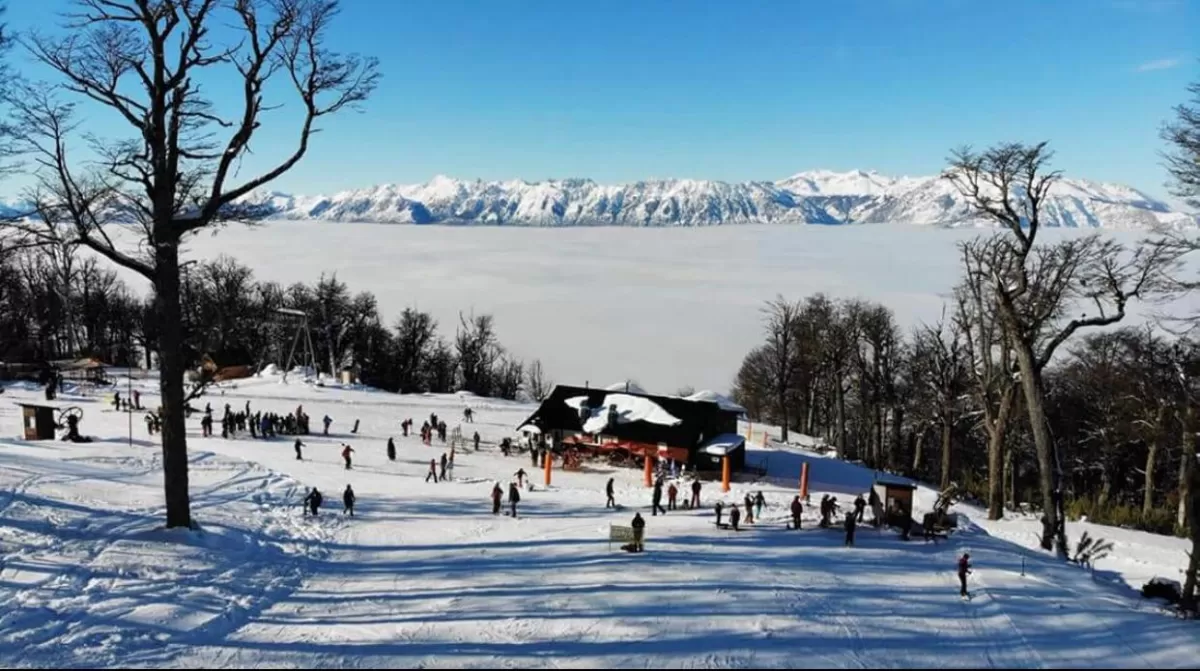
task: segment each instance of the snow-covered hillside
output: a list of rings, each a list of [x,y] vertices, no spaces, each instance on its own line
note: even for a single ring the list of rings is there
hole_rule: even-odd
[[[420,185],[384,185],[325,196],[296,196],[274,192],[257,194],[251,199],[281,218],[416,224],[470,224],[536,226],[702,226],[726,224],[800,224],[903,223],[944,226],[973,225],[985,223],[971,218],[965,202],[948,181],[940,178],[893,178],[873,172],[802,172],[780,181],[735,183],[701,180],[659,180],[607,186],[585,179],[491,182],[458,180],[442,176]],[[1077,180],[1062,180],[1047,203],[1047,225],[1086,228],[1143,229],[1161,225],[1176,227],[1195,225],[1194,219],[1130,187]]]
[[[1200,653],[1196,623],[1178,621],[1138,598],[1131,588],[1149,576],[1177,577],[1186,545],[1179,539],[1093,528],[1091,533],[1118,540],[1113,557],[1091,574],[1032,550],[1028,521],[984,523],[971,507],[960,506],[965,528],[947,543],[903,542],[894,531],[860,530],[855,547],[844,547],[841,530],[820,530],[811,508],[799,532],[784,529],[801,461],[810,462],[813,503],[828,492],[847,504],[873,480],[871,471],[787,445],[752,450],[748,458],[767,467],[769,479],[737,482],[726,496],[711,482],[702,491],[702,508],[652,516],[639,470],[591,466],[580,472],[556,472],[548,489],[527,456],[503,457],[494,446],[530,412],[530,406],[465,396],[398,396],[362,389],[320,388],[268,377],[231,383],[201,401],[287,414],[300,403],[315,420],[327,414],[334,420],[329,436],[306,436],[302,462],[295,459],[291,438],[200,438],[197,416],[188,422],[193,510],[202,532],[162,531],[161,449],[148,437],[140,415],[133,417],[133,445],[126,442],[130,416],[111,410],[100,391],[70,388],[57,404],[83,407],[82,430],[97,443],[27,442],[13,437],[21,424],[13,400],[39,400],[37,389],[10,385],[0,408],[0,667],[608,668],[653,667],[712,668],[1057,667],[1192,668]],[[459,450],[448,482],[425,482],[426,466],[449,448],[400,436],[399,420],[436,413],[454,427],[468,404],[477,416],[463,431],[481,433],[482,450]],[[768,502],[758,521],[737,534],[714,528],[711,505],[719,498],[731,504],[759,490]],[[536,475],[520,501],[518,518],[492,515],[488,495],[495,481],[506,486],[521,467]],[[636,510],[647,520],[646,553],[629,554],[607,544],[609,524],[627,524]],[[958,599],[954,560],[965,550],[972,555],[971,602]],[[326,494],[319,518],[302,516],[299,500],[314,485]],[[355,517],[341,515],[340,493],[350,483],[359,497]],[[604,508],[604,482],[615,477],[618,510]],[[353,470],[344,470],[339,454],[343,441],[355,447]],[[134,381],[149,406],[157,403],[151,381]],[[386,459],[386,438],[396,438],[397,460]]]

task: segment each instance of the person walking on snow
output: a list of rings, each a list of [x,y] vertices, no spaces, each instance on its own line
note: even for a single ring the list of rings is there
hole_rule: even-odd
[[[523,468],[518,470],[515,474],[518,480],[518,484],[522,489],[524,486],[524,478],[526,477],[526,473]]]
[[[438,479],[436,461],[432,458],[429,463],[429,471],[425,480],[427,484],[431,478],[436,484],[439,480]]]
[[[316,487],[313,487],[311,491],[306,496],[304,500],[304,505],[306,505],[311,515],[316,516],[318,515],[318,510],[321,505],[323,497]]]
[[[852,512],[847,512],[844,524],[845,532],[845,545],[850,547],[854,546],[854,538],[856,526],[856,515]]]
[[[723,512],[724,508],[724,504],[722,501],[718,501],[715,505],[716,520],[716,524],[719,528],[721,525]]]
[[[356,497],[350,485],[348,483],[343,495],[344,509],[343,514],[349,514],[352,518],[354,515],[354,508]]]
[[[970,554],[965,552],[962,557],[958,560],[957,568],[957,572],[960,583],[960,596],[965,599],[969,599],[971,596],[967,589],[967,576],[971,573]]]
[[[446,478],[446,472],[448,460],[447,453],[442,453],[440,461],[440,471],[439,478],[444,481]]]
[[[673,481],[667,490],[668,496],[668,510],[677,510],[677,504],[676,506],[678,489]]]
[[[328,435],[329,430],[332,420],[327,414],[323,419],[324,431],[324,435]]]
[[[352,469],[351,456],[349,455],[355,451],[347,444],[343,445],[342,456],[345,462],[345,469],[348,470]]]
[[[795,531],[801,529],[801,519],[803,508],[799,495],[796,495],[791,505],[792,523],[792,527]]]
[[[692,492],[691,507],[697,510],[700,506],[700,494],[702,486],[700,480],[694,480],[691,486]]]
[[[606,494],[607,498],[606,503],[606,508],[616,508],[614,496],[614,478],[610,478],[606,484]]]
[[[480,441],[480,434],[476,431],[473,436],[474,447],[475,451],[479,451]]]
[[[494,485],[491,495],[493,506],[493,515],[499,515],[501,507],[503,492],[498,482],[494,484]]]
[[[745,511],[746,524],[754,524],[753,503],[754,503],[752,497],[747,493],[744,497],[743,502]]]
[[[756,506],[756,517],[761,520],[762,518],[762,511],[765,505],[765,499],[763,494],[761,490],[756,494],[754,501]]]
[[[396,450],[394,440],[393,438],[389,437],[387,445],[387,456],[390,461],[395,461],[396,457]]]
[[[633,548],[635,552],[639,552],[643,551],[644,532],[645,522],[640,513],[636,513],[631,523],[634,538],[633,543]]]
[[[299,438],[296,438],[294,444],[294,448],[296,455],[296,460],[302,460],[302,450],[301,448],[305,446]]]
[[[737,505],[738,504],[733,504],[730,513],[730,525],[734,531],[738,531],[741,514]]]
[[[864,511],[867,504],[860,493],[856,498],[853,504],[854,508],[854,512],[857,522],[861,523],[864,519]]]
[[[652,495],[652,516],[657,516],[660,510],[665,516],[666,509],[662,507],[661,503],[663,492],[663,484],[661,478],[655,482]]]
[[[511,516],[515,519],[517,516],[517,505],[520,499],[519,491],[515,483],[510,483],[510,486],[508,496],[511,507]]]

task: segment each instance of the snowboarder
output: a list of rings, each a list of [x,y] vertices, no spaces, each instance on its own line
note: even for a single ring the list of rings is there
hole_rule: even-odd
[[[722,521],[722,517],[724,508],[724,504],[722,501],[718,501],[715,506],[716,520],[716,525],[720,528]]]
[[[352,518],[354,515],[354,508],[356,497],[350,485],[348,483],[343,495],[344,509],[343,514],[349,514]]]
[[[971,596],[967,589],[967,576],[971,573],[970,554],[965,552],[962,557],[958,560],[957,568],[957,572],[960,583],[960,596],[964,599],[969,599]]]
[[[692,492],[691,507],[697,510],[700,506],[700,494],[702,486],[700,480],[694,480],[691,486]]]
[[[762,511],[765,505],[765,499],[763,494],[761,490],[757,492],[754,500],[756,508],[756,517],[762,520]]]
[[[396,457],[396,450],[394,440],[393,438],[389,437],[387,445],[387,456],[390,461],[395,461]]]
[[[524,486],[524,478],[526,477],[526,473],[523,468],[518,470],[515,474],[518,480],[518,485],[523,488]]]
[[[347,444],[343,444],[342,456],[345,461],[345,469],[349,471],[352,467],[350,454],[354,452],[353,448],[352,448]]]
[[[667,490],[668,498],[668,510],[677,510],[677,504],[676,506],[678,489],[673,481]]]
[[[607,498],[606,503],[606,508],[616,508],[614,496],[614,478],[610,478],[606,484],[606,494]]]
[[[638,552],[643,551],[643,546],[645,522],[640,513],[636,513],[631,523],[634,537],[633,546],[633,551]]]
[[[323,498],[321,494],[315,486],[304,499],[304,504],[307,505],[311,515],[316,516],[318,515],[318,510],[321,505]]]
[[[500,512],[503,493],[499,483],[495,483],[491,494],[493,506],[493,515],[499,515]]]
[[[734,531],[738,531],[741,514],[738,508],[737,504],[733,504],[730,513],[730,525]]]
[[[296,455],[296,460],[302,460],[302,452],[301,448],[305,446],[299,438],[296,438],[294,444],[294,448]]]
[[[440,472],[439,477],[442,481],[446,479],[446,472],[448,460],[447,453],[442,453],[440,461]]]
[[[323,417],[324,431],[324,435],[328,435],[329,428],[333,420],[327,415]]]
[[[854,546],[854,538],[856,526],[856,515],[852,512],[847,512],[844,523],[845,533],[845,546]]]
[[[438,479],[436,461],[432,458],[429,463],[429,471],[425,480],[427,484],[431,478],[436,484],[439,480]]]
[[[864,511],[866,506],[866,502],[860,493],[856,498],[853,504],[854,508],[854,512],[857,522],[861,523],[864,519]]]
[[[474,447],[475,451],[479,451],[480,447],[480,434],[476,431],[473,436]]]
[[[796,495],[791,505],[792,523],[792,527],[795,531],[801,529],[801,519],[803,508],[799,495]]]
[[[655,482],[652,495],[652,516],[657,516],[660,510],[665,516],[666,509],[662,507],[661,503],[663,492],[663,484],[661,478]]]
[[[517,516],[517,505],[520,499],[519,491],[515,483],[510,483],[510,486],[508,496],[511,507],[511,516],[515,519]]]

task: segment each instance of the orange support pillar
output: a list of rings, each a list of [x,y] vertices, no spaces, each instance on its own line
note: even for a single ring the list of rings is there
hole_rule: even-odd
[[[544,454],[544,476],[545,484],[548,488],[551,484],[552,474],[552,464],[553,454],[550,450],[546,450]]]
[[[644,483],[646,487],[651,487],[653,484],[653,459],[650,453],[646,451],[644,459]]]
[[[722,492],[730,492],[731,468],[729,456],[726,455],[722,457]]]
[[[800,481],[800,495],[802,499],[807,500],[808,496],[809,468],[809,464],[805,461],[802,466]]]

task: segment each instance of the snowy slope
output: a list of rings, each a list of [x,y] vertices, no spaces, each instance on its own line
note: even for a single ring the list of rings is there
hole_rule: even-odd
[[[333,436],[307,436],[304,461],[295,461],[289,440],[199,439],[197,417],[189,421],[194,509],[203,532],[162,532],[159,451],[136,420],[134,446],[126,444],[127,415],[109,410],[96,392],[68,394],[62,403],[84,407],[83,431],[102,440],[87,446],[0,438],[0,663],[7,667],[591,667],[856,667],[1192,667],[1200,649],[1196,628],[1137,602],[1128,590],[1036,553],[1017,543],[973,524],[948,544],[903,543],[892,533],[863,529],[854,548],[843,547],[840,532],[816,530],[811,510],[801,532],[782,529],[800,459],[813,460],[814,494],[860,491],[870,472],[796,448],[772,447],[750,455],[770,463],[771,482],[736,483],[727,504],[761,489],[769,502],[759,523],[735,535],[711,525],[712,483],[701,493],[704,509],[651,517],[639,471],[602,468],[556,474],[549,489],[540,480],[522,498],[517,519],[491,515],[487,497],[494,480],[506,485],[519,467],[536,474],[526,457],[503,458],[492,446],[531,410],[528,406],[461,396],[404,396],[289,383],[270,377],[227,386],[207,400],[286,413],[301,403],[312,416],[333,416]],[[398,421],[436,412],[453,426],[469,403],[484,443],[482,451],[459,451],[451,482],[424,483],[427,462],[447,449],[398,436]],[[647,515],[647,553],[633,556],[607,547],[608,524],[625,524],[636,509]],[[1179,559],[1161,546],[1174,541],[1140,534],[1117,546],[1117,554],[1164,571]],[[976,567],[970,604],[958,600],[953,559],[970,550]],[[37,399],[37,390],[10,387],[0,408],[0,426],[9,437],[19,424],[12,399]],[[320,519],[301,517],[298,500],[314,484],[327,495]],[[355,518],[341,517],[338,493],[351,482],[360,500]],[[618,511],[604,510],[603,483],[615,476]],[[354,470],[344,470],[337,453],[343,440],[356,448]],[[387,436],[396,436],[399,460],[390,463],[383,452]],[[145,402],[154,404],[152,385],[142,382]],[[363,422],[357,436],[346,433],[355,418]]]
[[[776,182],[731,183],[705,180],[655,180],[622,185],[602,185],[586,179],[490,182],[457,180],[443,175],[420,185],[384,185],[323,196],[299,197],[273,192],[254,195],[250,201],[267,206],[279,218],[417,224],[476,224],[530,226],[699,226],[754,223],[791,224],[906,223],[943,226],[980,224],[971,218],[964,201],[949,182],[938,177],[894,178],[871,172],[808,171]],[[1195,220],[1130,187],[1065,179],[1052,192],[1047,208],[1047,225],[1078,228],[1143,229],[1158,225],[1179,226],[1195,225]]]

